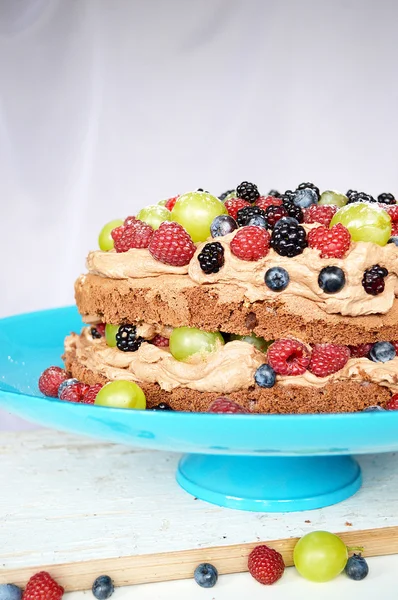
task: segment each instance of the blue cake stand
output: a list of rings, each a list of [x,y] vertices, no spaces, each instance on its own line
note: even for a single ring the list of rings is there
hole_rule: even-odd
[[[361,471],[352,454],[398,451],[398,411],[372,413],[313,415],[225,415],[125,410],[75,404],[43,397],[38,390],[37,383],[40,373],[51,364],[62,364],[63,341],[66,334],[80,329],[82,322],[75,308],[69,307],[17,316],[0,320],[0,407],[29,420],[45,426],[91,436],[104,440],[146,448],[184,453],[178,466],[177,481],[188,492],[196,497],[221,506],[251,511],[280,512],[314,509],[340,502],[355,493],[361,487]]]

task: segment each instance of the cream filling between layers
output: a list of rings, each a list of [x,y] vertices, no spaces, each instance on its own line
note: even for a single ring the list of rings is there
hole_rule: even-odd
[[[249,388],[254,385],[254,375],[257,368],[265,362],[265,355],[249,343],[238,341],[228,342],[200,363],[188,364],[175,360],[167,349],[157,347],[144,342],[136,352],[131,353],[108,347],[103,339],[92,339],[86,327],[81,335],[72,334],[65,339],[65,351],[74,351],[80,364],[110,380],[125,379],[140,382],[158,383],[163,390],[170,391],[176,388],[188,388],[202,392],[229,393]],[[388,388],[394,393],[398,392],[398,357],[386,363],[377,363],[365,358],[351,358],[342,370],[323,378],[319,378],[307,371],[302,376],[277,376],[277,383],[284,386],[293,385],[320,388],[337,381],[353,381],[374,383]]]

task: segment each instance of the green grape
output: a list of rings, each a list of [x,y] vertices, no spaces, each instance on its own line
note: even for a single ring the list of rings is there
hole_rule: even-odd
[[[215,217],[223,214],[227,214],[227,210],[223,203],[217,198],[206,192],[200,192],[190,192],[183,195],[178,198],[171,213],[171,220],[181,224],[190,235],[194,242],[198,242],[205,241],[210,235],[210,226]]]
[[[159,205],[152,205],[145,207],[139,211],[136,218],[150,225],[154,230],[158,229],[162,222],[171,220],[171,213],[164,207]]]
[[[340,208],[346,205],[348,201],[348,197],[339,192],[332,190],[327,190],[322,193],[319,201],[319,205],[335,205]]]
[[[111,231],[117,227],[123,225],[124,221],[119,219],[117,219],[107,223],[102,229],[100,233],[98,238],[98,242],[99,246],[102,251],[111,251],[114,247],[114,241],[111,236]]]
[[[222,202],[224,203],[228,200],[236,198],[236,190],[234,190],[224,198],[223,198]]]
[[[338,210],[331,220],[330,227],[338,223],[340,223],[348,229],[354,242],[356,241],[372,242],[381,246],[386,245],[391,235],[391,219],[388,213],[380,207],[367,203],[353,203]]]
[[[173,329],[169,342],[169,348],[172,355],[177,361],[188,362],[191,357],[198,354],[200,355],[213,352],[219,347],[225,343],[222,335],[218,332],[206,332],[195,328],[183,327]]]
[[[144,410],[146,407],[146,398],[142,389],[134,382],[122,380],[118,380],[106,384],[98,393],[95,399],[95,405],[105,406],[109,407],[131,409],[140,409]]]
[[[259,337],[254,334],[248,335],[243,335],[231,334],[230,338],[231,341],[236,340],[240,340],[248,343],[253,345],[259,350],[265,353],[270,345],[271,345],[272,341],[267,341],[263,338]]]
[[[115,325],[107,323],[105,327],[105,336],[106,342],[109,347],[116,347],[116,333],[118,332],[119,326],[120,325]]]
[[[311,581],[318,582],[327,582],[334,578],[342,572],[347,562],[348,556],[347,548],[341,539],[337,536],[331,533],[323,531],[316,531],[308,534],[301,538],[295,546],[293,555],[294,563],[299,573],[305,578]]]
[[[168,201],[168,199],[163,199],[165,200],[160,200],[157,204],[161,206],[165,206]]]

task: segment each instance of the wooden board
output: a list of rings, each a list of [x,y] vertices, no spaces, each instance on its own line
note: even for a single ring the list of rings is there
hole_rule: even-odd
[[[360,457],[365,482],[361,491],[354,497],[340,504],[322,510],[283,514],[249,513],[224,509],[195,500],[176,485],[174,478],[178,455],[136,450],[130,447],[106,444],[62,433],[41,431],[0,435],[0,582],[26,583],[30,575],[42,568],[48,570],[69,590],[88,589],[97,575],[107,572],[121,585],[189,578],[198,562],[211,561],[223,574],[247,571],[247,557],[252,547],[265,542],[281,551],[287,564],[292,564],[292,552],[296,539],[309,531],[323,529],[340,533],[348,546],[364,546],[366,556],[398,553],[398,460],[395,454]]]

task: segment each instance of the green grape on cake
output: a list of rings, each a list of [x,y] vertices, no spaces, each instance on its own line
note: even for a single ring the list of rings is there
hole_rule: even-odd
[[[169,348],[172,355],[176,360],[183,362],[191,362],[195,356],[199,359],[205,355],[215,351],[225,343],[221,333],[217,332],[207,332],[195,328],[185,327],[174,328],[171,334],[169,342]]]
[[[162,222],[171,220],[171,213],[164,206],[158,205],[152,205],[142,208],[137,215],[137,219],[141,220],[149,225],[155,230],[157,230]]]
[[[105,338],[106,342],[109,347],[116,347],[117,343],[116,339],[116,335],[119,329],[119,325],[115,325],[108,323],[107,323],[105,327]]]
[[[231,341],[238,340],[246,342],[254,346],[259,350],[265,353],[270,345],[271,345],[272,341],[267,341],[263,338],[259,337],[254,334],[249,335],[245,335],[231,334],[230,339]]]
[[[98,238],[98,242],[99,246],[102,251],[111,251],[114,247],[114,241],[111,235],[112,230],[120,226],[124,223],[122,219],[116,219],[107,223],[102,229],[100,233]]]
[[[194,242],[200,242],[204,241],[211,236],[210,227],[216,216],[228,214],[227,210],[223,203],[216,197],[206,192],[196,191],[184,194],[178,198],[171,213],[171,220],[176,222],[183,226],[189,234]]]
[[[348,197],[339,192],[332,190],[327,190],[322,193],[319,201],[319,205],[334,205],[340,208],[346,205],[348,201]]]
[[[363,203],[356,203],[345,206],[337,211],[331,220],[330,227],[340,223],[348,229],[351,235],[352,240],[357,242],[361,241],[366,242],[372,242],[381,246],[386,245],[391,236],[392,225],[390,216],[386,211],[375,204]]]

